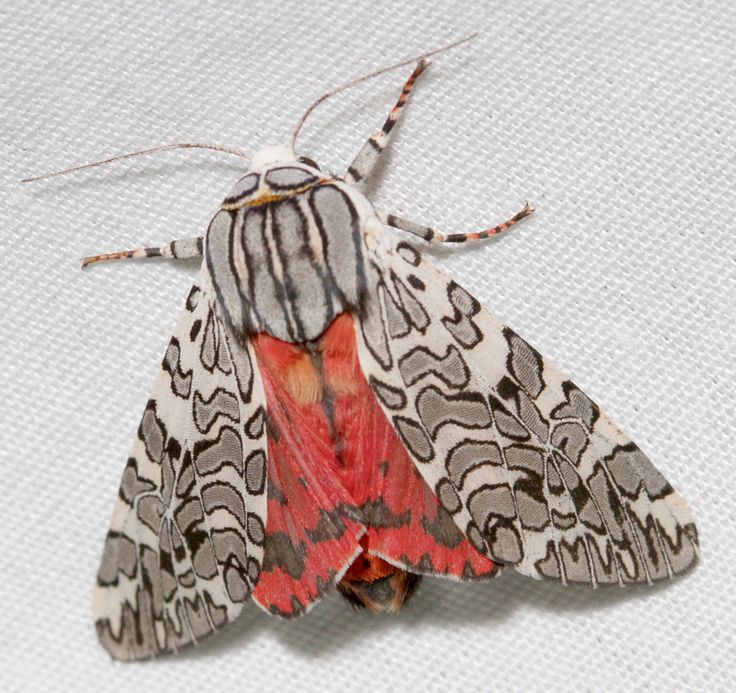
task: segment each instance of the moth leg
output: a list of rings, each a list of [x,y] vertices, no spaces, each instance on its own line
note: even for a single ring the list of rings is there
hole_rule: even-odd
[[[347,170],[345,180],[350,183],[355,184],[366,178],[371,172],[389,141],[391,131],[399,119],[416,80],[429,64],[425,58],[418,62],[416,67],[406,82],[400,95],[383,126],[380,130],[369,137]]]
[[[187,259],[201,257],[203,253],[203,236],[193,237],[194,238],[177,239],[158,247],[144,247],[85,257],[81,261],[84,270],[88,265],[99,262],[131,258],[136,259],[154,257],[164,257],[172,259]]]
[[[509,219],[498,225],[478,232],[466,233],[458,233],[446,235],[438,232],[431,228],[391,214],[385,216],[384,223],[390,226],[410,233],[430,243],[460,243],[479,240],[500,234],[533,212],[533,207],[527,202],[523,209]]]

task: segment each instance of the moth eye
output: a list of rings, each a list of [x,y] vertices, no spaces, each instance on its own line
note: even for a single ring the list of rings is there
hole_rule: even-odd
[[[320,166],[313,160],[307,157],[303,156],[299,157],[300,162],[318,170],[321,170]]]

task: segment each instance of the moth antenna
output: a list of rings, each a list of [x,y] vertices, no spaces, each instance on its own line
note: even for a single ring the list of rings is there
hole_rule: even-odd
[[[177,149],[192,149],[194,148],[210,150],[250,159],[250,155],[241,151],[218,145],[195,143],[178,143],[159,146],[125,154],[99,161],[85,164],[62,170],[38,176],[26,178],[19,182],[26,183],[34,182],[72,173],[86,169],[100,166],[121,160],[140,156],[152,153],[172,150]]]
[[[360,83],[382,75],[388,72],[417,62],[439,53],[444,52],[470,41],[478,36],[480,32],[476,32],[464,38],[442,47],[405,60],[365,75],[353,80],[325,93],[313,102],[307,109],[301,117],[293,132],[291,140],[291,147],[294,149],[299,134],[305,122],[311,113],[323,102],[329,98],[338,94]]]

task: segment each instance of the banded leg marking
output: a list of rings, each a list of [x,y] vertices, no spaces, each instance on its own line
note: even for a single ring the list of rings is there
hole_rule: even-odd
[[[82,269],[86,269],[88,265],[98,262],[132,258],[136,259],[154,257],[163,257],[171,259],[187,259],[201,257],[203,253],[203,236],[193,237],[194,238],[177,239],[158,247],[143,247],[122,251],[90,256],[81,259]]]
[[[429,64],[426,59],[422,59],[418,63],[408,80],[407,80],[397,101],[390,113],[381,130],[370,136],[348,168],[345,180],[352,184],[357,184],[367,177],[375,166],[382,153],[389,141],[391,132],[398,121],[416,80]]]
[[[392,214],[386,216],[384,222],[390,226],[410,233],[430,243],[460,243],[479,240],[500,234],[533,212],[533,207],[527,202],[523,209],[506,221],[496,226],[478,232],[466,233],[458,233],[445,235],[436,231],[430,227],[424,226]]]

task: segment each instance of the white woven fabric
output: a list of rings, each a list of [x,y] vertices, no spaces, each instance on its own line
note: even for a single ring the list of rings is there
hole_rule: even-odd
[[[0,10],[2,179],[1,232],[3,318],[0,322],[2,493],[0,516],[0,690],[146,691],[551,690],[733,690],[736,610],[734,579],[736,269],[734,224],[736,165],[736,6],[731,2],[534,2],[467,4],[401,0],[378,3],[230,2],[110,3],[103,0],[7,1]],[[538,583],[507,573],[491,584],[473,586],[428,580],[405,612],[393,618],[356,614],[333,594],[299,622],[279,622],[250,607],[240,621],[198,649],[148,665],[114,665],[96,641],[90,614],[90,594],[120,476],[150,385],[197,267],[157,261],[121,263],[79,272],[79,256],[200,234],[243,166],[238,159],[197,152],[172,153],[24,187],[18,178],[152,145],[176,141],[212,141],[252,150],[284,141],[307,103],[327,89],[381,65],[444,44],[477,29],[483,33],[474,43],[439,57],[419,84],[372,193],[377,207],[455,233],[502,220],[531,200],[538,212],[502,240],[434,253],[440,263],[569,375],[625,428],[692,505],[702,537],[702,562],[692,574],[654,589],[588,591]],[[329,169],[342,170],[385,116],[407,70],[362,85],[322,105],[305,127],[300,149]]]

